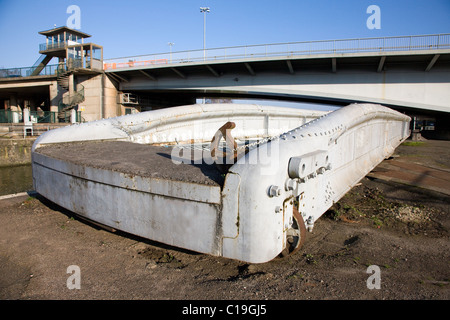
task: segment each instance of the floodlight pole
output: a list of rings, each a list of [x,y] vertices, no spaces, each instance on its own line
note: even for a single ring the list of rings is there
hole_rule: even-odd
[[[208,7],[200,7],[200,12],[203,13],[204,17],[204,25],[203,42],[204,60],[206,60],[206,13],[208,13],[210,12],[210,8]]]

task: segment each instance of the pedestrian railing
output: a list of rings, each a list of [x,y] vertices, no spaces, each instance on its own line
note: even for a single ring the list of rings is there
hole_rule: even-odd
[[[0,69],[0,78],[9,78],[24,77],[31,76],[37,67],[38,66],[35,66],[31,67],[12,68],[4,69]],[[56,75],[58,65],[49,65],[44,67],[42,71],[38,74],[41,75]]]
[[[152,67],[170,64],[182,64],[191,62],[232,60],[248,58],[258,58],[284,56],[294,56],[341,53],[411,51],[424,50],[450,49],[450,34],[436,34],[434,35],[424,35],[389,37],[314,41],[296,42],[240,46],[193,50],[152,54],[108,59],[104,59],[103,70],[110,70],[130,68]],[[30,76],[37,67],[31,67],[0,69],[0,78],[9,78]],[[51,75],[78,67],[79,61],[70,61],[68,66],[63,66],[65,70],[61,70],[61,65],[48,65],[38,75]]]
[[[30,117],[29,122],[34,123],[54,123],[61,122],[57,119],[60,112],[44,111],[29,111]],[[0,123],[24,123],[23,115],[23,111],[0,110]],[[77,111],[75,115],[76,117],[75,122],[82,122],[81,111]],[[70,120],[71,114],[70,110],[64,113],[64,118]]]
[[[334,40],[296,42],[241,46],[183,51],[153,54],[107,59],[104,60],[104,70],[109,70],[148,66],[155,66],[163,64],[180,64],[192,62],[228,60],[284,56],[294,56],[342,53],[408,51],[425,50],[450,49],[450,34],[437,34],[433,35],[425,35],[375,38],[366,38]]]

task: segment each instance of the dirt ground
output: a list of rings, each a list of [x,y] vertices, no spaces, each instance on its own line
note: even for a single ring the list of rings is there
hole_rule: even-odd
[[[92,225],[41,197],[18,197],[0,201],[0,299],[63,299],[109,299],[228,300],[322,300],[326,299],[365,300],[446,300],[450,298],[450,243],[449,239],[450,221],[450,200],[448,195],[384,179],[366,177],[317,221],[312,232],[308,234],[304,247],[294,255],[262,264],[248,264],[238,261],[196,253],[167,246],[120,232],[112,232]],[[393,160],[418,163],[417,159],[444,172],[450,172],[448,142],[431,143],[418,146],[400,146]],[[368,289],[368,280],[373,274],[368,272],[368,266],[379,266],[380,288]],[[68,289],[68,282],[72,274],[68,266],[78,266],[80,273],[80,289]]]

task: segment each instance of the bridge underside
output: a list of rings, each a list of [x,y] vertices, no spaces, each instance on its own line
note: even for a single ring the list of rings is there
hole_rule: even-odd
[[[337,105],[344,105],[354,102],[362,102],[377,103],[403,110],[438,112],[450,112],[450,50],[440,50],[400,53],[369,53],[305,56],[298,57],[286,56],[273,58],[243,59],[236,61],[211,61],[136,68],[118,69],[106,73],[119,83],[119,89],[123,92],[129,92],[151,96],[160,99],[174,99],[190,100],[201,97],[220,97],[257,98],[325,103]]]
[[[29,77],[26,79],[22,78],[10,79],[3,79],[7,81],[0,81],[0,110],[9,109],[13,111],[18,111],[25,107],[30,107],[34,110],[38,107],[44,104],[49,108],[50,102],[51,102],[52,84],[55,81],[54,77],[40,76],[42,77]]]

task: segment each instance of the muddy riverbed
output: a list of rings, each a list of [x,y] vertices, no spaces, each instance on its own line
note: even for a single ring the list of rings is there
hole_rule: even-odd
[[[292,256],[262,264],[252,264],[181,250],[118,232],[113,233],[80,220],[71,213],[39,197],[3,200],[0,215],[1,234],[0,243],[0,299],[241,299],[448,299],[450,276],[448,265],[450,254],[450,245],[448,231],[450,227],[448,202],[439,196],[418,194],[399,185],[389,185],[365,178],[360,185],[354,188],[338,204],[319,219],[301,251]],[[68,289],[67,282],[69,275],[66,268],[73,265],[78,266],[81,274],[81,288],[74,290]],[[380,271],[380,289],[368,289],[368,268],[371,264],[378,266]]]
[[[0,196],[5,195],[23,192],[29,191],[33,189],[32,176],[32,171],[31,164],[27,165],[23,165],[9,166],[0,167]]]
[[[450,243],[449,239],[450,219],[450,204],[448,195],[398,183],[369,178],[365,178],[317,221],[312,232],[308,233],[304,247],[294,255],[261,264],[251,264],[179,249],[119,232],[112,232],[88,223],[41,197],[23,197],[1,200],[0,215],[0,299],[59,299],[204,300],[241,300],[254,301],[277,300],[323,300],[327,299],[364,300],[448,300],[450,296]],[[425,153],[441,170],[448,170],[448,156]],[[80,273],[79,289],[69,289],[74,265]],[[397,152],[413,159],[409,149],[402,147]],[[435,152],[448,153],[448,148],[434,149]],[[428,158],[420,155],[416,158],[423,162]]]

